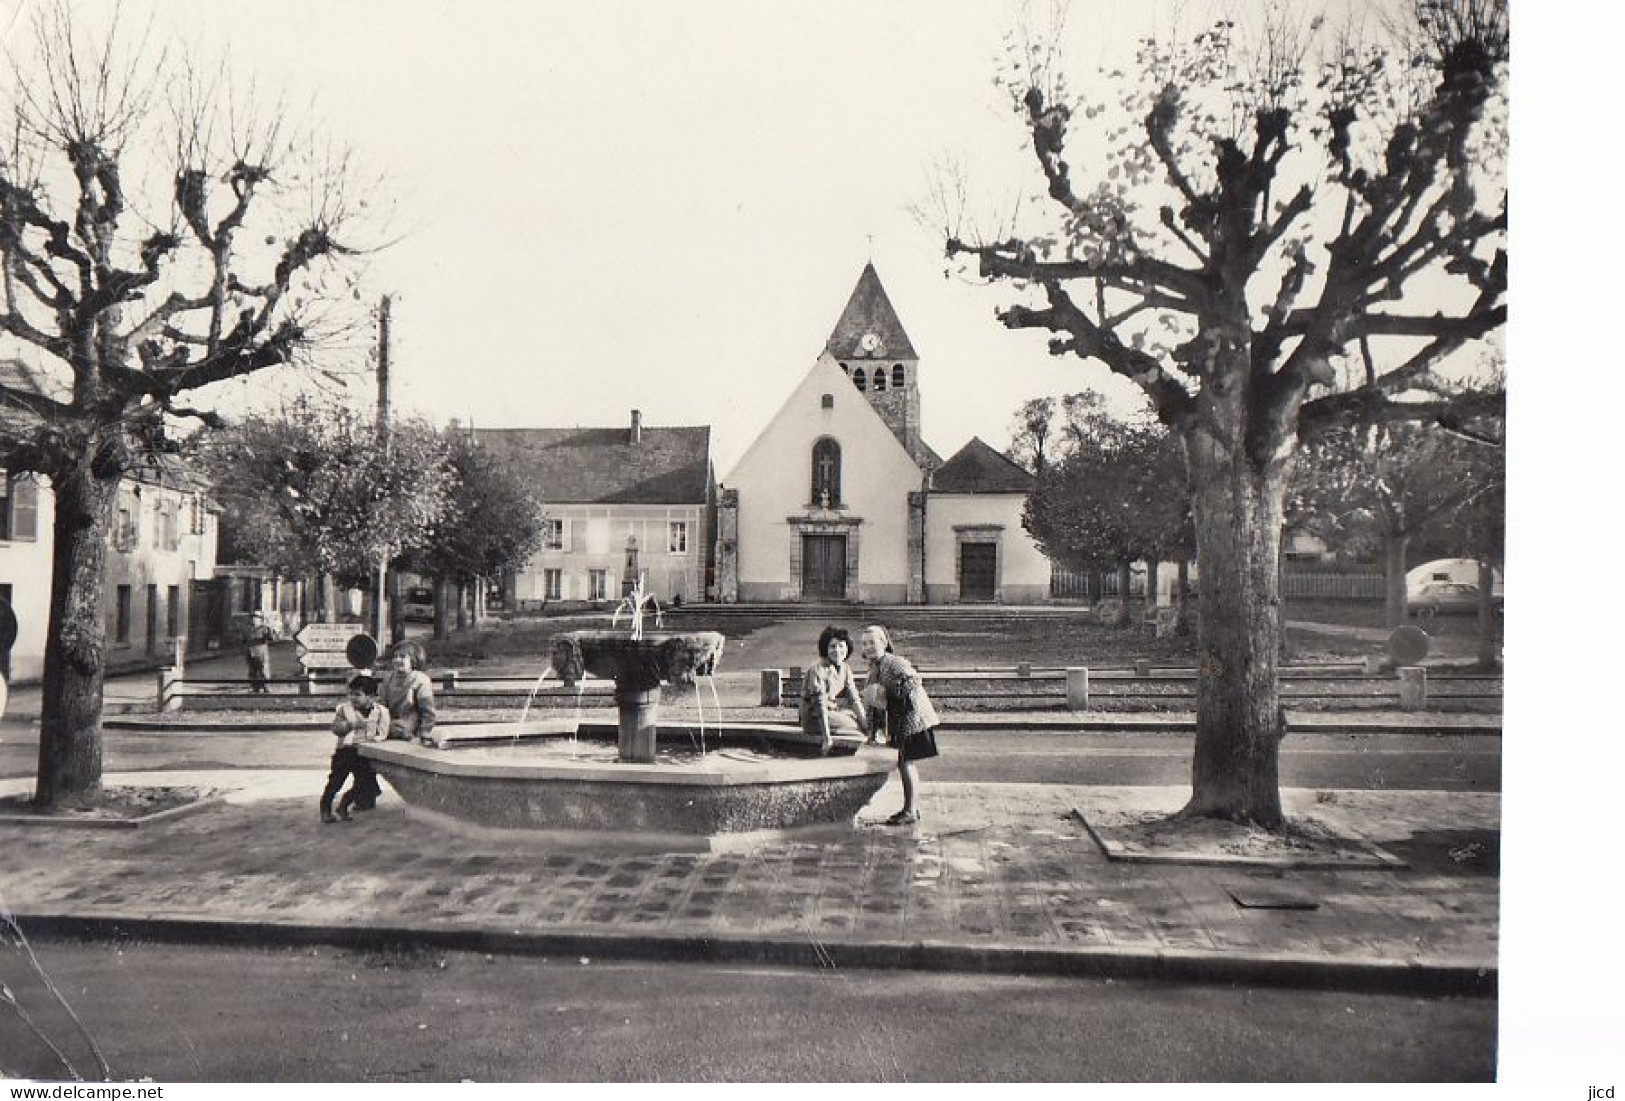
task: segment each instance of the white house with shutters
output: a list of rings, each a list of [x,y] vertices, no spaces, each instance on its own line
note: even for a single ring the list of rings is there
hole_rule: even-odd
[[[504,595],[510,607],[602,604],[620,599],[641,575],[646,591],[663,603],[704,601],[710,584],[714,488],[709,426],[644,426],[641,412],[634,410],[626,427],[474,429],[474,437],[528,485],[543,519],[543,544],[524,567],[504,577]]]
[[[969,602],[1032,603],[1048,600],[1050,565],[1020,524],[1031,475],[975,438],[945,463],[921,437],[921,362],[872,264],[866,265],[822,352],[719,487],[717,527],[717,595],[724,602],[962,603]]]
[[[113,668],[151,665],[173,660],[180,639],[203,639],[210,628],[192,623],[202,608],[197,595],[214,577],[219,517],[200,488],[183,477],[169,478],[127,478],[120,484],[107,558],[107,578],[104,602],[107,666]],[[19,634],[9,652],[0,651],[0,670],[10,682],[34,682],[42,676],[48,621],[53,549],[54,499],[47,479],[29,473],[0,476],[0,596],[16,616]]]
[[[219,519],[202,486],[182,467],[124,477],[119,487],[106,563],[105,618],[107,667],[114,668],[150,665],[174,659],[178,639],[201,642],[212,633],[209,625],[193,623],[206,610],[203,595],[215,575]],[[34,474],[0,471],[0,596],[17,620],[18,634],[10,649],[0,649],[0,672],[11,682],[36,682],[42,675],[48,623],[53,551],[54,500],[48,479]],[[38,378],[20,361],[0,360],[0,384],[12,391],[44,393]],[[1,415],[0,432],[12,427]]]

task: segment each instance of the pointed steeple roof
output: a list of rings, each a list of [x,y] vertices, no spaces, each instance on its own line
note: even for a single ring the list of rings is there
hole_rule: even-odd
[[[881,283],[874,266],[872,262],[866,264],[848,301],[825,346],[826,351],[839,360],[864,359],[918,359],[917,355]],[[865,337],[871,335],[874,339],[866,341]]]

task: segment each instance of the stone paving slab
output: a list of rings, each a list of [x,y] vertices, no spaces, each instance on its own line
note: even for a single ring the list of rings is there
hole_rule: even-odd
[[[551,951],[585,948],[706,958],[751,958],[1075,972],[1105,966],[1119,974],[1174,967],[1183,974],[1246,976],[1263,968],[1329,983],[1381,973],[1447,973],[1494,982],[1499,882],[1492,876],[1385,869],[1291,870],[1109,863],[1071,811],[1085,797],[1131,805],[1167,799],[1170,789],[1094,788],[1036,784],[926,784],[923,794],[924,825],[906,830],[876,824],[901,802],[895,779],[869,804],[852,834],[835,840],[772,840],[748,851],[703,854],[605,853],[509,836],[487,839],[451,834],[407,815],[394,793],[352,825],[322,825],[315,810],[324,773],[313,771],[176,772],[109,775],[108,783],[187,784],[231,788],[218,805],[156,826],[116,833],[0,827],[0,849],[7,853],[0,903],[29,928],[133,929],[193,928],[206,940],[234,927],[249,938],[374,936],[475,937],[478,942]],[[1375,843],[1404,841],[1420,830],[1497,827],[1499,796],[1474,793],[1341,791],[1321,812],[1346,815]],[[1231,893],[1263,884],[1313,896],[1320,906],[1312,912],[1243,909]],[[1288,804],[1314,798],[1314,792],[1288,792]]]

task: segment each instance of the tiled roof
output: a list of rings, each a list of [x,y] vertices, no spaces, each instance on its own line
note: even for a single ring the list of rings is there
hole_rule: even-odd
[[[43,397],[47,394],[36,375],[23,362],[12,359],[0,359],[0,385],[26,395]],[[11,435],[25,433],[38,425],[37,416],[0,398],[0,434]]]
[[[642,427],[640,442],[632,444],[628,427],[591,428],[474,429],[475,439],[533,484],[538,499],[550,503],[703,504],[710,479],[708,426],[694,427]]]
[[[1032,488],[1033,476],[1017,464],[988,445],[978,437],[973,437],[965,446],[936,470],[931,485],[932,492],[951,493],[1026,493]]]
[[[869,263],[865,267],[850,298],[826,344],[826,350],[837,359],[918,359],[917,355],[881,283],[873,264]],[[861,346],[865,335],[871,333],[878,338],[878,345],[870,350]]]

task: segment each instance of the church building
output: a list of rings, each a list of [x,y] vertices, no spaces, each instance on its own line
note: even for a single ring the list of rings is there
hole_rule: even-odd
[[[872,265],[868,264],[815,363],[721,484],[717,517],[716,592],[721,602],[844,602],[869,604],[1036,603],[1049,599],[1050,564],[1020,524],[1031,475],[977,438],[945,461],[921,438],[921,362]]]

